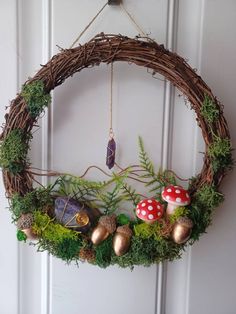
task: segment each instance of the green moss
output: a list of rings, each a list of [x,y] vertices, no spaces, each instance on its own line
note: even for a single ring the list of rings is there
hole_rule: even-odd
[[[24,168],[27,162],[27,154],[29,147],[29,140],[31,139],[31,135],[25,134],[24,134],[23,130],[19,129],[14,129],[9,133],[5,139],[1,144],[0,151],[0,166],[3,168],[8,170],[14,174],[21,172]]]
[[[129,251],[124,255],[119,257],[114,254],[112,255],[111,264],[117,264],[121,267],[129,267],[132,269],[134,265],[139,265],[148,266],[154,263],[159,262],[166,260],[170,260],[171,261],[177,258],[180,258],[181,252],[183,245],[178,245],[173,242],[166,239],[157,240],[152,237],[148,239],[143,239],[139,237],[132,237],[131,244]]]
[[[153,236],[155,232],[155,227],[154,229],[153,225],[145,223],[141,223],[134,226],[134,233],[136,237],[140,237],[144,239],[147,239]]]
[[[27,238],[26,234],[22,231],[20,230],[18,230],[17,233],[17,237],[18,241],[22,241],[26,242]]]
[[[120,225],[125,225],[130,223],[130,218],[125,214],[122,213],[118,215],[116,219],[117,223]]]
[[[216,105],[214,101],[207,95],[205,95],[205,99],[204,100],[200,111],[202,116],[203,117],[211,124],[218,119],[219,115],[219,110]]]
[[[100,244],[94,248],[95,252],[95,260],[97,265],[102,268],[105,268],[109,266],[111,262],[111,258],[113,250],[112,245],[112,237],[110,236]]]
[[[198,240],[201,234],[206,232],[206,228],[211,224],[213,211],[224,199],[224,196],[213,186],[208,185],[204,185],[201,189],[198,190],[190,206],[189,217],[193,222],[194,225],[192,230],[191,239],[190,243],[192,243],[196,240]]]
[[[189,211],[187,207],[177,207],[172,215],[170,215],[170,221],[172,225],[179,217],[184,217],[189,215]]]
[[[221,169],[231,169],[233,165],[232,150],[231,142],[230,139],[226,138],[222,138],[215,136],[214,135],[214,140],[212,144],[208,147],[208,155],[210,156],[211,160],[212,168],[214,173]]]
[[[149,224],[145,223],[141,223],[134,226],[134,230],[135,236],[140,237],[143,239],[149,239],[152,237],[153,237],[157,240],[161,238],[161,237],[160,233],[162,228],[162,224],[161,223]]]
[[[224,198],[224,195],[221,193],[217,191],[216,187],[210,185],[206,185],[206,184],[200,188],[195,195],[194,202],[205,208],[208,208],[213,209],[219,206],[220,203],[223,202]]]
[[[119,257],[114,254],[112,255],[111,264],[117,264],[121,267],[130,267],[131,269],[136,265],[141,265],[148,266],[152,264],[154,262],[155,258],[154,258],[156,251],[156,241],[152,241],[151,239],[146,240],[138,237],[132,237],[131,242],[131,244],[128,252],[122,256]]]
[[[46,214],[44,214],[38,211],[37,211],[35,212],[34,213],[34,222],[32,226],[33,231],[40,237],[41,237],[45,240],[55,244],[57,245],[62,242],[66,240],[77,240],[78,236],[77,232],[76,232],[65,227],[57,223]]]
[[[11,200],[10,211],[12,212],[13,220],[18,220],[18,219],[21,215],[22,214],[30,212],[33,212],[35,209],[34,199],[34,195],[32,193],[28,193],[25,197],[18,195],[20,194],[15,194],[13,195]]]
[[[193,227],[191,235],[190,244],[192,244],[197,240],[198,240],[201,234],[206,233],[206,231],[207,227],[211,224],[212,218],[212,209],[208,209],[199,205],[195,203],[194,203],[191,205],[189,218],[193,221]]]
[[[83,242],[82,237],[80,237],[78,233],[63,226],[57,223],[47,215],[38,211],[34,213],[34,223],[32,227],[33,231],[39,236],[38,248],[40,252],[41,251],[47,250],[52,254],[68,262],[78,259],[79,249],[83,246]]]
[[[53,200],[50,194],[50,187],[46,188],[39,188],[32,191],[22,196],[18,194],[14,194],[12,197],[10,207],[10,211],[12,212],[13,220],[18,220],[18,219],[21,215],[22,214],[37,211],[43,211],[46,206],[49,206],[53,204]]]
[[[150,239],[152,236],[155,240],[159,241],[163,238],[162,233],[163,228],[165,228],[166,227],[165,222],[161,221],[160,222],[156,222],[153,224],[149,224],[145,223],[137,224],[134,226],[134,233],[136,237],[140,237],[144,239]]]
[[[77,240],[69,239],[64,239],[57,244],[54,249],[53,254],[57,257],[68,262],[72,261],[74,259],[78,259],[80,249],[81,249],[83,245],[81,239],[75,239]]]
[[[43,81],[34,81],[24,86],[23,86],[21,94],[25,101],[27,105],[27,107],[32,118],[36,118],[41,114],[45,107],[47,107],[51,101],[51,97],[49,93],[45,93],[45,89]]]

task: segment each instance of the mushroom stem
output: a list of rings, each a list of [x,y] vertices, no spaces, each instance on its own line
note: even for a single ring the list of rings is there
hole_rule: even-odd
[[[171,204],[173,203],[168,203],[166,211],[167,215],[172,215],[173,214],[175,210],[179,205]]]

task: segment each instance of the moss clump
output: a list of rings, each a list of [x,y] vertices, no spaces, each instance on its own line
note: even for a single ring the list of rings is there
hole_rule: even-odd
[[[83,241],[81,237],[79,237],[78,233],[72,230],[66,228],[58,223],[54,223],[54,220],[49,217],[49,216],[38,211],[34,212],[34,222],[32,226],[32,230],[39,236],[38,248],[40,252],[41,251],[47,250],[52,254],[68,262],[75,260],[79,259],[78,258],[79,251],[83,245]]]
[[[214,173],[221,169],[231,169],[233,165],[232,150],[231,142],[229,138],[222,138],[215,136],[214,135],[214,140],[212,144],[208,147],[208,155],[210,156],[211,160],[212,168]]]
[[[19,218],[22,214],[31,213],[35,211],[44,211],[45,208],[53,204],[53,200],[50,194],[50,187],[46,187],[48,188],[40,188],[36,189],[31,192],[28,193],[23,196],[16,194],[13,195],[11,200],[10,211],[12,212],[13,220],[15,221],[19,219]]]
[[[151,265],[154,261],[155,260],[154,256],[156,255],[156,241],[150,238],[151,239],[143,239],[139,237],[132,237],[131,242],[130,248],[128,252],[122,256],[119,257],[114,254],[112,255],[111,264],[117,264],[121,267],[129,267],[133,270],[134,265],[142,265],[147,266]]]
[[[55,244],[57,244],[62,242],[66,240],[77,240],[78,235],[77,232],[70,230],[59,224],[54,222],[54,220],[50,218],[47,214],[44,214],[39,211],[35,211],[37,212],[34,212],[34,222],[32,226],[33,231],[40,237],[41,237],[46,240]]]
[[[18,241],[22,241],[26,242],[27,238],[26,234],[22,231],[20,230],[18,230],[17,233],[17,237]]]
[[[199,205],[205,208],[208,208],[213,209],[219,206],[220,203],[223,202],[224,198],[224,195],[221,193],[217,191],[216,187],[215,187],[211,185],[206,185],[206,184],[200,188],[197,192],[195,196],[195,200],[194,201]]]
[[[170,215],[170,223],[172,224],[176,222],[179,217],[185,217],[187,216],[188,218],[189,213],[189,209],[185,207],[179,206],[181,207],[177,207],[172,215]]]
[[[112,237],[110,236],[100,244],[94,248],[95,252],[95,262],[99,267],[104,268],[108,267],[109,266],[111,262],[111,258],[113,250],[112,245]]]
[[[82,247],[82,243],[81,239],[75,239],[77,240],[69,239],[65,238],[65,239],[59,242],[58,243],[54,248],[53,252],[52,252],[56,257],[60,258],[65,261],[68,262],[72,261],[74,259],[78,259],[79,254],[80,250]]]
[[[29,193],[24,196],[25,197],[18,195],[20,194],[14,194],[12,197],[11,201],[10,210],[12,213],[13,219],[14,221],[18,220],[21,215],[24,214],[35,211],[34,196],[32,193]]]
[[[180,258],[181,253],[182,248],[183,250],[183,245],[178,245],[173,242],[166,239],[157,240],[152,237],[148,239],[144,239],[139,237],[132,237],[131,244],[129,251],[124,255],[119,257],[114,254],[112,255],[111,264],[117,264],[121,267],[129,267],[132,269],[134,265],[138,265],[149,266],[154,263],[166,260],[173,260],[176,258]]]
[[[153,225],[145,223],[141,223],[134,226],[134,233],[136,237],[140,237],[144,239],[147,239],[153,236],[155,232],[155,228],[156,229]]]
[[[122,213],[123,214],[119,214],[116,219],[117,223],[120,225],[125,225],[130,223],[130,219],[127,215]]]
[[[220,112],[215,103],[208,95],[205,95],[205,96],[201,109],[201,114],[207,122],[211,124],[218,119],[219,115]]]
[[[7,136],[1,144],[0,151],[0,166],[3,168],[8,170],[14,174],[21,172],[24,168],[27,162],[27,154],[29,147],[29,140],[31,139],[31,135],[27,134],[27,135],[20,129],[13,129]]]
[[[149,239],[152,237],[157,241],[159,241],[169,236],[170,228],[169,230],[169,223],[163,220],[159,221],[154,223],[155,224],[151,224],[143,223],[134,225],[134,233],[136,237],[140,237],[143,239]]]
[[[23,86],[21,94],[25,101],[27,105],[27,107],[32,118],[36,118],[41,114],[45,107],[47,107],[51,101],[51,95],[45,92],[45,87],[43,81],[38,80],[40,81],[34,81],[28,84]]]
[[[198,190],[190,206],[189,217],[192,220],[194,225],[192,230],[191,239],[190,243],[192,243],[196,240],[198,240],[201,234],[205,232],[206,228],[211,224],[212,218],[212,212],[222,201],[223,203],[224,198],[223,194],[219,193],[214,186],[205,185],[200,189]]]

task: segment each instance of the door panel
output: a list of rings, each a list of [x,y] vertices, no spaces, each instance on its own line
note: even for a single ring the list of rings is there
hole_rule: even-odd
[[[105,270],[85,264],[69,266],[45,253],[37,253],[35,247],[16,243],[14,228],[10,223],[10,216],[7,211],[2,209],[0,223],[0,235],[3,240],[0,256],[0,275],[2,283],[0,287],[0,313],[5,314],[58,314],[83,312],[87,314],[97,313],[162,314],[208,314],[235,313],[234,291],[236,256],[234,246],[236,217],[233,206],[235,199],[233,188],[234,172],[225,179],[222,189],[226,196],[226,201],[216,212],[212,225],[198,243],[188,249],[181,260],[150,268],[136,267],[133,271],[112,267]],[[201,170],[204,147],[201,133],[195,122],[195,115],[182,95],[160,76],[154,77],[143,68],[119,62],[114,64],[113,109],[113,125],[118,148],[117,161],[122,166],[138,163],[138,135],[142,136],[147,150],[157,169],[161,166],[171,168],[183,178],[189,178]],[[236,109],[234,103],[234,95],[236,64],[236,46],[235,37],[236,2],[232,0],[224,2],[217,0],[135,0],[125,0],[124,4],[144,31],[160,43],[184,56],[206,81],[225,106],[225,111],[234,143]],[[92,163],[104,168],[106,147],[109,128],[109,87],[110,67],[103,64],[98,67],[84,70],[70,78],[53,92],[53,102],[40,123],[41,129],[35,132],[30,157],[34,166],[81,175]],[[90,1],[62,0],[10,0],[0,2],[0,36],[1,40],[0,61],[3,74],[0,79],[1,118],[3,117],[5,106],[20,88],[21,84],[54,54],[58,52],[58,46],[67,49],[104,4],[103,0]],[[79,42],[84,43],[99,32],[120,33],[133,37],[138,33],[136,27],[118,7],[106,7]],[[98,171],[90,171],[87,178],[96,180],[104,178]],[[7,207],[2,184],[0,185],[2,208]]]

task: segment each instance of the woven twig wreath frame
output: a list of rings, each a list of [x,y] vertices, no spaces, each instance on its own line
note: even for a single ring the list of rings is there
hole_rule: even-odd
[[[197,123],[201,129],[206,148],[201,172],[190,182],[189,191],[193,201],[192,208],[196,205],[194,218],[195,230],[191,243],[198,239],[199,235],[204,232],[211,220],[211,210],[223,200],[223,196],[217,190],[223,178],[233,163],[231,152],[230,136],[226,120],[223,115],[223,107],[203,80],[187,63],[182,57],[166,49],[149,38],[138,38],[133,39],[120,35],[109,35],[101,33],[85,44],[71,49],[63,49],[38,71],[36,75],[24,84],[23,89],[37,82],[41,82],[43,86],[43,94],[48,95],[56,87],[60,85],[69,77],[83,69],[98,66],[102,63],[109,63],[120,61],[131,63],[144,67],[153,72],[161,74],[181,92],[191,105],[196,114]],[[23,135],[24,150],[28,149],[32,129],[36,124],[40,114],[32,115],[23,92],[22,92],[11,102],[9,113],[6,114],[1,137],[3,147],[13,132],[19,130]],[[152,248],[146,240],[140,244],[140,249],[134,244],[135,255],[141,249],[146,250],[144,260],[135,260],[132,254],[123,260],[109,257],[105,262],[94,261],[94,252],[90,244],[84,250],[94,263],[102,267],[117,263],[123,267],[130,266],[137,264],[149,265],[154,262],[167,259],[171,260],[180,257],[179,251],[184,249],[184,244],[176,248],[168,238],[164,244],[166,251],[160,256],[151,256]],[[24,158],[20,162],[20,171],[12,171],[2,163],[4,184],[7,196],[11,201],[15,194],[23,198],[34,190],[33,185],[34,178],[28,159]],[[55,251],[54,245],[48,247],[48,241],[42,244],[39,240],[39,249],[47,249],[53,254],[60,256]],[[80,259],[75,251],[69,258],[66,254],[65,260]],[[205,216],[204,209],[208,215]],[[60,249],[65,250],[66,246]],[[204,205],[206,200],[208,204]],[[0,158],[2,159],[2,152]]]
[[[161,74],[183,93],[190,103],[196,114],[198,125],[200,126],[206,146],[206,152],[202,169],[192,187],[192,193],[206,183],[212,185],[218,186],[225,174],[225,169],[221,168],[215,173],[212,171],[210,158],[207,152],[209,147],[213,142],[213,133],[220,138],[230,138],[227,123],[223,115],[222,106],[214,96],[211,90],[198,74],[188,65],[184,59],[175,53],[171,52],[155,42],[150,40],[133,39],[119,35],[109,35],[99,34],[87,43],[72,49],[63,50],[52,58],[47,64],[43,66],[35,76],[27,82],[27,84],[37,80],[43,80],[47,94],[56,87],[60,85],[69,77],[85,68],[97,66],[101,63],[109,63],[117,61],[123,61],[135,64],[152,70],[157,73]],[[10,110],[6,120],[2,135],[2,139],[6,137],[11,130],[21,128],[26,134],[31,131],[36,121],[31,117],[27,108],[27,104],[22,96],[18,95],[11,103]],[[13,176],[8,170],[3,170],[3,174],[6,191],[9,198],[14,193],[19,193],[23,195],[32,189],[32,177],[26,170],[21,173]],[[218,119],[210,125],[206,119],[201,115],[201,107],[207,94],[213,100],[219,112]]]

